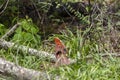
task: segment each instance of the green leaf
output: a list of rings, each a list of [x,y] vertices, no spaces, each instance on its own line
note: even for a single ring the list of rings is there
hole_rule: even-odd
[[[34,26],[31,26],[30,32],[33,34],[36,34],[38,32],[38,28]]]
[[[2,24],[0,24],[0,35],[3,35],[4,34],[6,29],[4,25]]]
[[[17,33],[21,33],[22,31],[22,27],[20,25],[20,28],[19,26],[15,32]]]
[[[22,28],[28,32],[33,33],[31,34],[36,34],[38,32],[38,28],[32,23],[31,19],[27,19],[29,20],[23,20],[22,23]]]
[[[22,35],[24,39],[24,41],[29,41],[33,40],[33,37],[31,33],[26,32],[22,32]]]
[[[18,33],[14,35],[13,40],[16,40],[14,41],[19,40],[21,40],[19,41],[23,40],[23,38],[21,34]]]
[[[29,31],[29,30],[31,26],[26,20],[24,20],[20,23],[22,23],[22,28],[27,31]]]

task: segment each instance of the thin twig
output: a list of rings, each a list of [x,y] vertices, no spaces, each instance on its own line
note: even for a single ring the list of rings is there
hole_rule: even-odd
[[[53,79],[57,80],[61,77],[57,76],[43,72],[37,71],[30,69],[25,68],[17,65],[11,62],[7,61],[4,59],[0,58],[0,74],[7,76],[11,76],[13,79],[18,80],[46,80],[50,79],[48,80],[55,78]]]
[[[120,57],[120,54],[118,53],[99,53],[101,54],[96,54],[100,57],[105,57],[103,58],[107,57],[111,57],[109,56],[116,57]],[[94,59],[94,56],[90,55],[88,56],[86,56],[85,59],[88,60]]]
[[[6,34],[1,37],[1,39],[4,39],[8,37],[12,34],[13,34],[20,24],[21,23],[18,23],[14,25]]]
[[[32,2],[35,9],[37,13],[39,20],[41,20],[41,17],[38,9],[37,8],[37,7],[33,1],[31,0],[31,2]]]
[[[5,3],[5,5],[3,9],[0,13],[0,15],[4,12],[7,7],[7,6],[9,2],[9,0],[7,0]],[[2,5],[1,8],[3,7]]]

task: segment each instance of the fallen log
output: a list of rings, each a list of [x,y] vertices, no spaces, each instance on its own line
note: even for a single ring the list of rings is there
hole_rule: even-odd
[[[55,61],[56,59],[54,55],[52,54],[50,54],[44,51],[39,51],[35,49],[27,47],[28,46],[19,45],[12,42],[8,42],[2,39],[0,39],[0,46],[5,49],[11,48],[15,50],[18,50],[29,53],[29,54],[37,56],[44,58],[51,59],[51,61]]]
[[[14,64],[14,63],[7,61],[4,59],[0,58],[0,74],[10,77],[11,77],[15,80],[46,80],[50,79],[48,80],[53,79],[57,80],[60,78],[58,76],[54,76],[50,74],[49,74],[46,72],[35,71],[35,70],[25,68]]]

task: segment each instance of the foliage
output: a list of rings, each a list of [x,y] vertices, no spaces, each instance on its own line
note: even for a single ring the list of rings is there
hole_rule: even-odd
[[[1,38],[3,34],[4,35],[6,31],[6,29],[4,25],[2,24],[0,24],[0,33],[1,37],[0,35]]]
[[[77,63],[69,65],[70,66],[66,66],[57,68],[52,68],[52,69],[50,68],[51,73],[57,74],[63,77],[62,78],[62,79],[66,79],[73,80],[71,79],[79,80],[83,80],[100,79],[105,79],[103,80],[112,79],[119,79],[119,76],[118,75],[120,74],[118,70],[119,70],[120,65],[119,60],[120,60],[119,58],[115,58],[111,57],[106,59],[99,56],[97,55],[104,51],[104,48],[103,51],[99,51],[99,47],[104,47],[99,45],[101,44],[96,41],[91,41],[89,38],[85,39],[85,34],[89,33],[88,32],[87,30],[84,32],[77,30],[76,31],[76,35],[75,35],[69,30],[66,31],[68,32],[62,32],[62,35],[53,35],[53,38],[56,37],[56,36],[60,38],[64,41],[66,45],[69,49],[69,55],[71,58],[75,58],[77,59]],[[85,59],[86,55],[93,55],[93,60],[87,60]],[[52,38],[51,36],[49,39],[50,41]],[[99,31],[98,29],[97,33]],[[97,34],[96,32],[95,36]]]
[[[75,11],[74,10],[71,6],[67,5],[69,11],[74,12],[74,16],[81,19],[79,24],[84,23],[84,25],[88,25],[83,29],[81,29],[75,28],[75,31],[72,27],[72,29],[67,28],[63,31],[61,31],[61,34],[53,34],[53,36],[49,35],[47,41],[53,41],[54,37],[59,37],[65,44],[69,51],[68,57],[75,59],[77,59],[77,62],[73,64],[59,67],[56,68],[48,62],[47,62],[40,58],[33,56],[29,55],[25,52],[20,52],[19,49],[15,51],[11,49],[6,50],[2,49],[0,49],[0,57],[2,57],[18,65],[20,65],[27,68],[33,69],[46,71],[49,77],[49,73],[54,74],[61,76],[61,80],[74,80],[72,79],[79,80],[115,80],[113,79],[118,80],[120,79],[120,59],[111,56],[108,58],[104,58],[98,55],[99,54],[118,52],[114,49],[114,46],[119,49],[119,40],[120,34],[119,30],[120,22],[118,18],[119,14],[119,12],[114,15],[115,16],[105,13],[103,8],[100,14],[96,15],[97,14],[93,14],[92,17],[94,19],[92,24],[90,26],[89,16],[84,16],[80,17],[81,14]],[[39,28],[33,23],[32,19],[28,18],[24,19],[18,19],[18,16],[15,16],[17,12],[16,13],[17,8],[14,6],[9,6],[7,11],[9,12],[9,8],[14,10],[10,10],[11,14],[10,14],[6,12],[4,15],[8,15],[12,17],[12,18],[9,17],[11,19],[6,20],[8,17],[3,18],[3,14],[0,18],[2,21],[0,25],[0,37],[6,33],[8,29],[6,25],[12,24],[17,22],[17,21],[21,23],[21,24],[17,29],[13,35],[10,36],[13,36],[8,39],[18,44],[26,45],[33,48],[43,50],[54,53],[54,48],[53,43],[47,42],[51,45],[50,46],[48,45],[42,44],[41,35],[37,34],[41,32],[39,32]],[[45,12],[47,12],[46,9],[47,4],[43,3],[42,5],[46,4],[40,9],[43,9],[43,12],[45,7]],[[88,60],[86,58],[87,55],[92,55],[93,57],[92,59]],[[107,21],[107,25],[103,25],[104,19],[104,17]],[[58,21],[59,23],[60,19],[56,19],[56,23]],[[114,28],[114,25],[118,27],[117,31],[115,26]],[[114,21],[115,17],[118,19]],[[61,6],[62,4],[57,3]],[[65,0],[63,1],[67,1],[69,0]]]
[[[36,46],[38,43],[39,45],[41,40],[40,37],[37,33],[39,32],[38,27],[37,27],[33,24],[31,19],[22,19],[20,20],[21,24],[17,30],[16,29],[15,34],[12,39],[12,40],[16,42],[21,43],[27,44],[30,43],[29,46]]]
[[[68,29],[66,33],[64,32],[63,31],[61,35],[53,35],[53,36],[49,38],[49,40],[53,40],[54,37],[59,37],[65,44],[69,50],[69,54],[68,56],[72,58],[76,58],[77,59],[77,63],[72,64],[68,66],[64,66],[57,68],[55,68],[51,66],[48,67],[47,64],[50,64],[41,60],[41,59],[34,56],[31,56],[27,54],[19,54],[19,50],[16,54],[16,51],[12,51],[10,50],[6,51],[4,50],[0,50],[2,52],[1,56],[6,58],[10,60],[10,61],[14,61],[14,62],[23,66],[29,68],[40,70],[47,70],[48,74],[53,73],[51,74],[56,74],[62,77],[61,79],[70,79],[70,80],[74,79],[78,80],[80,79],[84,80],[88,79],[119,79],[120,77],[119,78],[120,70],[119,72],[120,63],[120,59],[115,58],[111,57],[107,59],[101,58],[103,57],[98,56],[99,51],[98,47],[99,45],[100,44],[93,41],[91,44],[90,38],[86,39],[85,38],[85,34],[89,32],[86,30],[85,32],[81,30],[76,30],[76,34],[78,35],[75,35]],[[93,56],[93,60],[88,61],[84,58],[89,54],[95,55]],[[40,66],[44,66],[44,69],[40,67]],[[9,54],[9,55],[6,54],[10,53]]]
[[[17,5],[16,7],[17,2],[13,0],[10,0],[8,5],[4,12],[3,11],[3,15],[2,13],[0,17],[0,22],[3,24],[5,24],[5,26],[10,27],[10,25],[13,25],[11,24],[13,20],[13,19],[18,18],[18,10],[19,10]],[[4,5],[6,1],[0,1],[0,5],[3,5]],[[13,4],[14,4],[14,5],[13,6]],[[4,7],[5,6],[3,6],[3,7]],[[2,8],[1,9],[2,11]]]

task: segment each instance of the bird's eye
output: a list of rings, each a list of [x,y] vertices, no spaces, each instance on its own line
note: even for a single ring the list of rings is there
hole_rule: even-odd
[[[63,52],[59,51],[55,54],[58,55],[59,55]]]
[[[64,47],[63,51],[67,52],[67,51]]]

